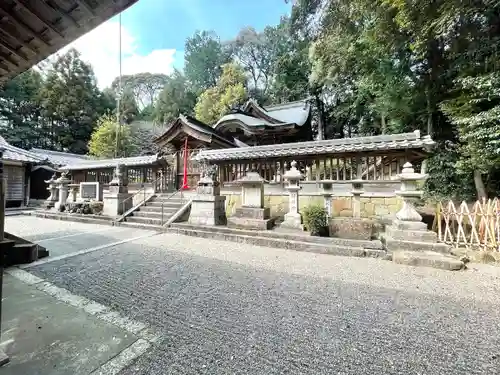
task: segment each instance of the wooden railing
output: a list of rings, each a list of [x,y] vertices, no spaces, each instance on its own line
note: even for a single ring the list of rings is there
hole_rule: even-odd
[[[407,159],[401,156],[362,156],[342,157],[327,157],[319,156],[316,158],[301,159],[292,157],[286,159],[266,161],[268,160],[246,161],[224,162],[219,164],[219,178],[222,183],[231,183],[239,179],[245,175],[247,169],[254,169],[266,180],[270,182],[279,183],[283,182],[282,177],[288,168],[292,160],[297,161],[298,167],[305,176],[305,181],[318,181],[325,180],[348,181],[358,179],[375,181],[392,180],[401,172],[403,166]]]
[[[438,203],[436,210],[436,214],[433,226],[437,232],[439,241],[458,247],[463,247],[496,251],[500,251],[500,200],[497,198],[487,200],[477,201],[471,205],[466,202],[456,204],[451,201],[443,203]]]

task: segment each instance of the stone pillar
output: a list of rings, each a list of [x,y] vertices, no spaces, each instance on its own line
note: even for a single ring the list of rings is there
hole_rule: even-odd
[[[284,180],[288,182],[286,188],[289,194],[289,212],[284,216],[284,220],[281,226],[291,228],[299,229],[303,230],[301,215],[299,211],[299,192],[301,188],[300,183],[304,176],[300,172],[296,167],[297,163],[292,160],[290,169],[284,174]]]
[[[396,213],[396,217],[390,226],[386,227],[385,234],[386,245],[388,250],[411,250],[416,251],[431,250],[447,253],[451,250],[448,245],[437,242],[437,235],[434,231],[429,231],[426,224],[422,222],[422,218],[415,208],[415,202],[421,198],[423,193],[418,187],[418,182],[426,179],[427,175],[415,172],[411,163],[407,162],[403,167],[402,173],[397,176],[401,182],[400,190],[395,193],[402,198],[403,202],[401,210]]]
[[[113,217],[120,216],[124,214],[133,207],[133,200],[132,198],[133,194],[128,193],[128,181],[124,165],[118,164],[114,171],[113,178],[109,185],[109,192],[103,198],[103,215]]]
[[[75,203],[77,200],[77,196],[79,189],[79,184],[71,184],[69,185],[70,193],[68,198],[68,202],[73,203]]]
[[[68,197],[69,189],[69,183],[71,182],[67,177],[67,172],[63,172],[61,175],[55,182],[57,184],[58,194],[58,201],[57,201],[54,206],[57,211],[64,209]]]
[[[45,203],[45,207],[48,208],[54,207],[54,206],[58,199],[58,191],[56,179],[56,174],[55,174],[48,180],[43,181],[48,184],[48,185],[47,189],[50,193],[49,197],[46,199]]]
[[[245,176],[236,182],[242,186],[242,206],[237,208],[236,209],[234,215],[228,219],[228,226],[235,228],[245,229],[262,230],[271,229],[275,222],[270,217],[270,207],[264,207],[264,180],[257,172],[247,171]]]
[[[352,205],[353,217],[357,219],[361,219],[361,196],[364,192],[363,188],[363,184],[361,180],[356,180],[352,182],[352,188],[351,192],[353,196],[352,201]]]
[[[323,181],[322,184],[322,193],[324,200],[324,207],[327,213],[328,218],[332,218],[332,200],[333,190],[332,183],[328,181]]]
[[[204,176],[197,182],[196,195],[192,200],[190,215],[188,221],[189,224],[198,225],[207,225],[211,226],[218,225],[226,225],[227,221],[225,209],[225,201],[226,197],[220,195],[220,184],[217,180],[217,169],[215,166],[204,172]]]

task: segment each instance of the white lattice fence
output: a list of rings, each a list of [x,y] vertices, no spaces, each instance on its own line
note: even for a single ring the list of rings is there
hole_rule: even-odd
[[[478,201],[473,204],[469,204],[465,202],[458,204],[451,201],[444,203],[439,203],[436,211],[435,226],[437,230],[439,241],[459,247],[476,248],[496,251],[500,251],[500,200],[497,198],[486,200]]]

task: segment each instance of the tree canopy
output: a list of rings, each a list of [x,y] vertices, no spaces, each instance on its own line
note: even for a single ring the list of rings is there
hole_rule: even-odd
[[[406,2],[398,0],[299,0],[293,2],[291,14],[260,30],[246,26],[228,40],[223,40],[213,31],[199,30],[186,40],[184,68],[168,75],[145,73],[122,76],[122,91],[118,93],[118,78],[104,92],[98,89],[91,66],[81,60],[77,51],[72,50],[43,64],[43,74],[33,68],[0,87],[0,126],[7,141],[21,147],[39,147],[85,153],[92,133],[102,125],[102,115],[107,114],[116,120],[116,98],[120,94],[120,120],[124,129],[129,128],[135,149],[131,153],[155,152],[144,145],[149,136],[183,114],[192,115],[210,125],[248,97],[256,98],[262,105],[278,104],[296,100],[307,100],[312,104],[314,130],[319,138],[338,138],[419,130],[430,135],[439,145],[422,167],[430,174],[425,190],[432,197],[463,198],[483,197],[500,194],[500,80],[498,50],[500,39],[500,4],[486,0],[468,2],[449,0]]]

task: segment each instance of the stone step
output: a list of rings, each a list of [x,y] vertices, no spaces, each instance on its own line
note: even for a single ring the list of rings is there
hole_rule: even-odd
[[[140,206],[143,207],[161,207],[163,204],[163,207],[171,207],[180,206],[184,205],[187,201],[180,201],[182,200],[174,201],[168,200],[164,201],[160,201],[152,200],[154,201],[147,202],[146,205]]]
[[[172,225],[168,230],[172,232],[184,235],[206,238],[210,238],[242,243],[246,243],[255,245],[300,251],[343,256],[368,257],[384,257],[387,253],[382,250],[366,249],[359,247],[339,246],[331,244],[329,245],[318,243],[290,240],[279,238],[265,237],[257,235],[253,231],[253,235],[246,235],[234,232],[211,231],[192,228],[181,224],[177,225]]]
[[[455,271],[465,269],[465,264],[460,260],[451,256],[431,251],[396,251],[392,253],[392,259],[394,263],[412,266],[417,266],[430,267],[445,270]]]
[[[133,222],[127,222],[123,221],[116,224],[117,226],[124,227],[153,230],[163,231],[164,227],[158,225],[152,224]]]
[[[158,195],[152,198],[153,201],[176,201],[187,200],[186,197],[182,197],[178,195],[174,196],[166,196]]]
[[[125,218],[126,223],[127,222],[138,223],[147,224],[151,224],[159,226],[162,226],[168,219],[169,218],[164,218],[163,222],[161,219],[157,218],[145,217],[133,216],[129,216]]]
[[[164,221],[168,220],[177,210],[164,210],[163,214],[160,212],[153,211],[153,212],[149,211],[145,211],[137,210],[138,211],[134,211],[131,215],[137,217],[147,217],[155,219],[160,219],[163,217]]]
[[[136,211],[161,213],[162,211],[162,207],[160,206],[140,206]],[[163,206],[163,211],[166,212],[176,212],[183,206],[181,205],[170,205],[168,206]]]
[[[173,228],[177,227],[214,232],[222,234],[234,234],[250,236],[256,236],[268,238],[314,243],[330,246],[330,245],[352,247],[358,247],[366,249],[380,250],[384,250],[382,242],[378,240],[363,240],[347,239],[331,237],[325,237],[311,236],[306,232],[297,231],[296,233],[284,232],[278,231],[278,228],[274,230],[256,231],[252,230],[236,229],[220,226],[207,226],[195,225],[184,223],[172,223],[171,226]]]
[[[227,226],[230,228],[240,229],[261,230],[267,230],[271,229],[274,225],[274,219],[258,219],[243,217],[236,217],[232,216],[227,219]]]
[[[386,245],[387,250],[392,252],[397,251],[401,251],[405,250],[412,251],[427,251],[436,252],[444,254],[449,254],[451,251],[451,247],[445,243],[433,242],[429,242],[409,241],[394,239],[388,236],[384,236],[384,240]]]

